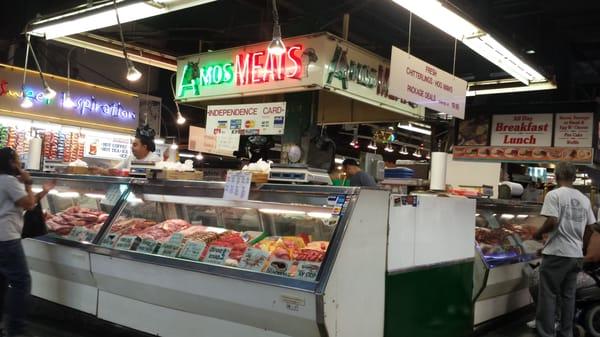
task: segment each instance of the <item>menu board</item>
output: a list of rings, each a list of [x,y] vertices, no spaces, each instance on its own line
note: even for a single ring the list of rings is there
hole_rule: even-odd
[[[512,114],[510,115],[494,115],[492,120],[491,139],[491,146],[529,147],[547,147],[552,146],[553,114]]]
[[[559,147],[577,147],[588,148],[592,147],[593,131],[593,113],[562,113],[556,115],[555,135],[554,140],[554,146]]]

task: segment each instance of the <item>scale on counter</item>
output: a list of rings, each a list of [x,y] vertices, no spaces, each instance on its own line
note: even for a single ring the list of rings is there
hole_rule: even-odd
[[[302,164],[291,164],[287,165],[279,164],[272,164],[269,175],[269,182],[279,182],[298,183],[309,184],[332,185],[332,181],[327,171],[320,169],[310,168],[306,165]]]
[[[155,167],[155,162],[145,161],[132,161],[131,164],[129,172],[129,176],[134,177],[146,177],[147,175],[147,170],[156,168]]]

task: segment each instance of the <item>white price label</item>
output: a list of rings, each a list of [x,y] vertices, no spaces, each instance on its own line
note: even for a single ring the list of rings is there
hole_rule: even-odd
[[[252,176],[252,172],[240,171],[228,171],[224,192],[223,199],[228,200],[239,201],[243,201],[248,200],[251,186]]]

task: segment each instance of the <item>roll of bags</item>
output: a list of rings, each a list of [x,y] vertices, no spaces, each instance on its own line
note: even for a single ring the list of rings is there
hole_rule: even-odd
[[[504,185],[510,188],[512,198],[513,197],[520,197],[524,192],[524,188],[521,184],[513,182],[507,181],[505,181],[500,184],[503,185]]]
[[[430,189],[436,191],[446,191],[446,181],[447,159],[447,152],[433,152],[431,155],[431,161],[430,184]]]
[[[41,165],[42,149],[42,138],[32,138],[29,142],[29,147],[27,163],[27,170],[40,170]]]

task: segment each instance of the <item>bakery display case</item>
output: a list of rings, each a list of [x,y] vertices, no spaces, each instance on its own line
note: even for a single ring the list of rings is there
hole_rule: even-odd
[[[57,188],[43,205],[53,231],[45,237],[25,240],[24,244],[33,274],[34,295],[88,313],[98,318],[159,336],[199,337],[272,336],[362,336],[374,333],[383,336],[385,297],[385,269],[389,191],[319,186],[266,184],[252,187],[248,200],[236,201],[223,199],[225,183],[88,177],[76,176],[40,175],[35,178],[37,185],[48,179],[58,179]]]
[[[529,282],[523,271],[527,263],[536,263],[540,257],[539,252],[543,247],[543,242],[533,240],[533,235],[543,225],[545,218],[540,215],[542,204],[528,203],[520,201],[479,199],[477,203],[476,224],[476,253],[474,275],[474,283],[475,321],[476,325],[518,309],[531,303],[531,297],[528,290]]]

